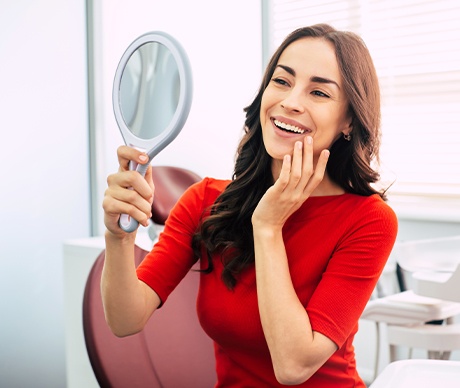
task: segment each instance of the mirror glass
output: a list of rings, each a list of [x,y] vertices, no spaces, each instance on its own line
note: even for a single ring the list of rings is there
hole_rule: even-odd
[[[120,108],[124,122],[133,135],[142,139],[149,139],[158,136],[169,126],[178,107],[180,90],[180,81],[178,65],[171,51],[163,44],[156,42],[148,42],[139,47],[130,57],[122,73],[120,84]]]

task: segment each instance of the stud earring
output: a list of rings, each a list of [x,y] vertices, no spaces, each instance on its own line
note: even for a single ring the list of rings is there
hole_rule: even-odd
[[[351,134],[345,134],[344,132],[343,136],[346,141],[351,141]]]

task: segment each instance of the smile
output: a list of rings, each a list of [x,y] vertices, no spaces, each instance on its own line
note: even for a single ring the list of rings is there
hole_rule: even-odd
[[[273,121],[276,126],[277,127],[282,130],[289,132],[300,134],[302,134],[306,132],[306,130],[304,130],[296,126],[290,124],[284,123],[280,121],[275,119]]]

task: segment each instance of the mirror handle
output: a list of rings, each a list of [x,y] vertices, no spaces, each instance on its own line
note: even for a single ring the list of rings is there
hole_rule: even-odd
[[[133,218],[127,214],[120,214],[119,225],[121,229],[128,233],[135,231],[139,225],[138,221]],[[135,170],[139,173],[144,177],[146,173],[148,167],[150,163],[150,159],[149,162],[142,165],[136,163],[130,160],[130,170]]]

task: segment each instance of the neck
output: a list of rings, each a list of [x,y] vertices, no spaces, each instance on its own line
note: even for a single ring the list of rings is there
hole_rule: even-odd
[[[332,181],[326,171],[324,177],[324,178],[310,196],[330,196],[341,195],[345,193],[345,190],[340,186],[336,183]]]

